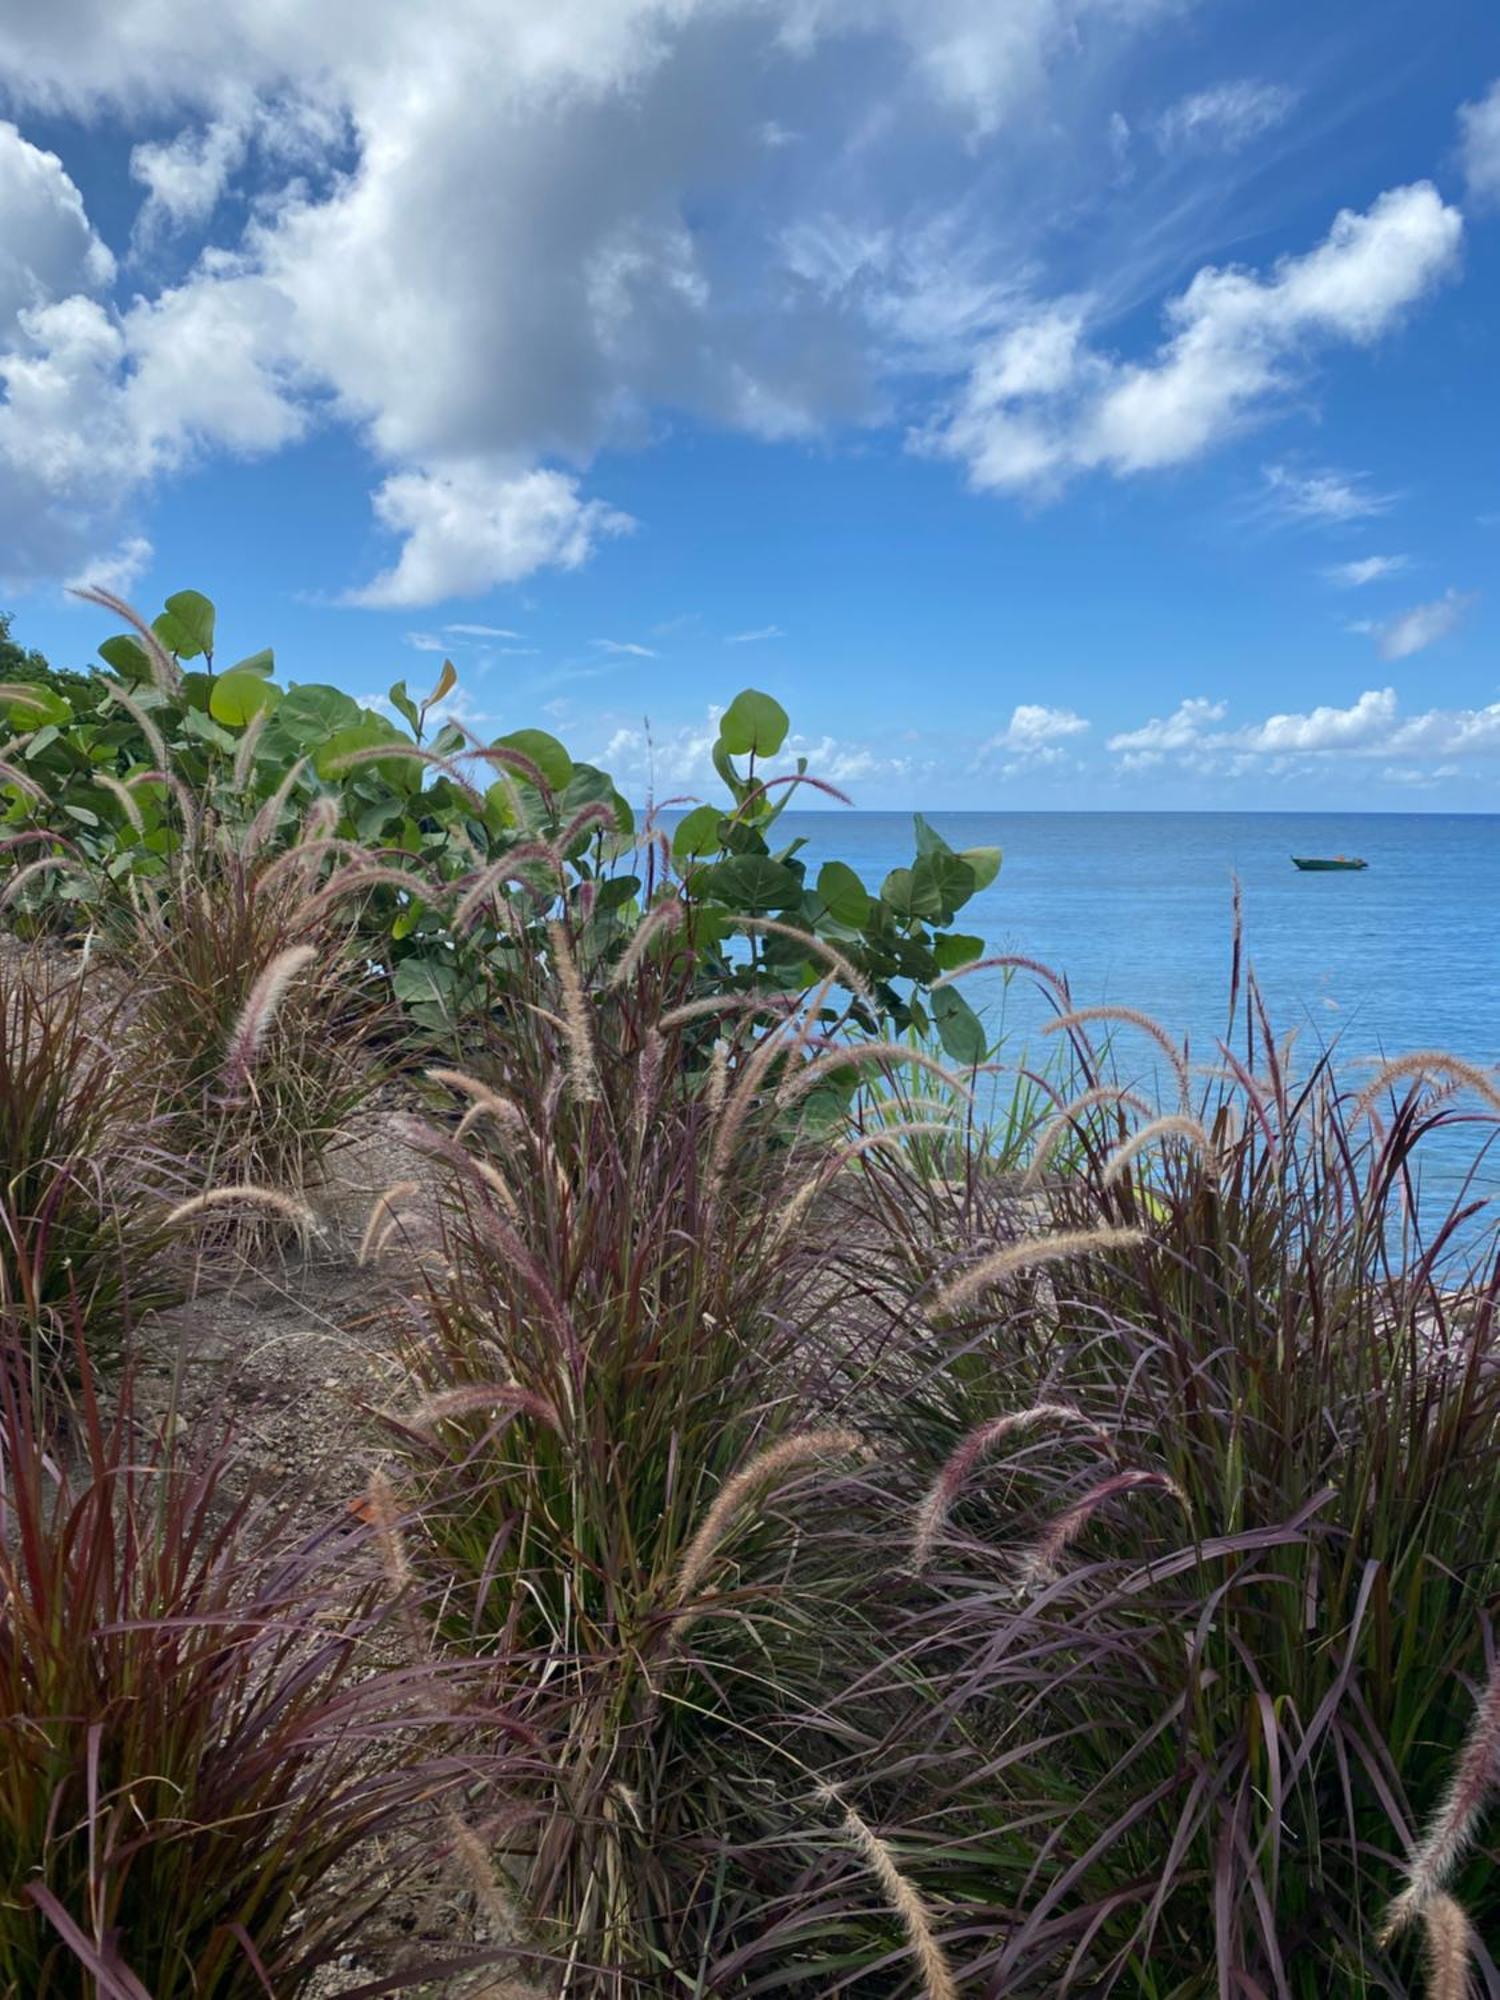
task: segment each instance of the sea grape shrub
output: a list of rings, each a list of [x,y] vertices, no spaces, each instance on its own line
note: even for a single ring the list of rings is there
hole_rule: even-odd
[[[104,903],[166,876],[195,815],[238,830],[267,812],[272,851],[296,837],[310,811],[329,814],[328,835],[419,871],[430,885],[424,897],[373,887],[361,917],[366,944],[412,1023],[431,1034],[447,1033],[519,954],[535,950],[556,904],[592,926],[599,956],[624,951],[639,924],[664,897],[682,902],[702,991],[817,983],[823,967],[786,929],[834,942],[857,967],[868,993],[849,1010],[864,1025],[935,1030],[952,1060],[981,1061],[984,1033],[961,994],[932,982],[979,954],[980,940],[952,929],[958,911],[996,878],[998,850],[955,851],[919,818],[914,859],[874,888],[837,860],[810,876],[799,838],[777,844],[779,815],[807,786],[830,792],[799,757],[791,771],[775,770],[790,724],[771,697],[746,689],[725,709],[712,758],[728,798],[692,808],[670,829],[649,818],[642,826],[614,781],[545,731],[522,727],[483,744],[441,711],[458,678],[450,662],[423,701],[398,680],[377,709],[325,683],[277,684],[269,647],[219,667],[214,606],[200,592],[176,592],[149,626],[117,600],[93,593],[133,626],[99,646],[104,665],[85,675],[59,672],[12,647],[11,677],[0,684],[0,851],[0,914],[17,929],[83,928]],[[454,904],[514,854],[518,871],[492,906],[456,925]]]

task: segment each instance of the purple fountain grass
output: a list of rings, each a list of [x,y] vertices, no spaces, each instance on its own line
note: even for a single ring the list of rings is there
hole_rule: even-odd
[[[1500,1086],[1494,1076],[1472,1063],[1440,1050],[1423,1050],[1386,1062],[1357,1098],[1350,1115],[1351,1123],[1356,1123],[1371,1112],[1380,1096],[1395,1083],[1405,1081],[1420,1082],[1439,1075],[1475,1093],[1493,1110],[1500,1111]]]
[[[1067,1103],[1048,1121],[1039,1134],[1023,1183],[1029,1190],[1039,1184],[1052,1157],[1060,1144],[1087,1111],[1104,1107],[1130,1109],[1149,1121],[1154,1115],[1155,1107],[1138,1093],[1120,1085],[1100,1084],[1086,1090]]]
[[[268,963],[256,981],[228,1038],[223,1068],[226,1086],[232,1091],[241,1088],[248,1079],[257,1054],[265,1041],[283,996],[297,975],[318,958],[317,948],[310,944],[288,946]]]
[[[1133,1161],[1142,1153],[1166,1139],[1181,1139],[1196,1152],[1205,1171],[1215,1179],[1218,1174],[1218,1149],[1199,1121],[1184,1114],[1168,1114],[1151,1120],[1112,1151],[1104,1163],[1102,1176],[1104,1185],[1109,1186],[1122,1179]]]
[[[830,1428],[795,1434],[765,1448],[733,1474],[720,1489],[682,1557],[671,1593],[673,1603],[681,1607],[688,1603],[715,1562],[730,1530],[748,1504],[790,1475],[820,1461],[837,1456],[864,1458],[869,1449],[862,1435],[849,1429]],[[677,1623],[679,1641],[690,1620],[691,1614]]]
[[[1025,1238],[982,1259],[940,1290],[929,1309],[932,1316],[946,1316],[958,1312],[987,1289],[1021,1273],[1060,1262],[1088,1258],[1136,1247],[1146,1239],[1138,1228],[1103,1227],[1091,1229],[1062,1231],[1050,1235]]]
[[[844,1833],[874,1877],[893,1913],[899,1918],[922,1984],[923,2000],[959,2000],[959,1990],[929,1910],[917,1886],[901,1868],[891,1847],[832,1787],[823,1786],[819,1795],[824,1803],[841,1812]]]
[[[317,1217],[306,1204],[279,1190],[249,1183],[222,1185],[206,1190],[175,1205],[165,1217],[166,1226],[175,1228],[197,1218],[227,1210],[262,1211],[290,1223],[303,1234],[314,1235],[322,1232]]]
[[[572,941],[565,926],[558,921],[548,925],[549,947],[562,1001],[562,1015],[568,1053],[568,1084],[576,1100],[584,1102],[599,1096],[599,1080],[596,1066],[590,1007],[582,983]]]
[[[181,691],[182,679],[180,669],[154,629],[125,599],[97,584],[70,586],[70,593],[83,601],[107,610],[133,627],[144,650],[155,686],[162,692],[173,693]]]
[[[1043,1034],[1069,1032],[1096,1022],[1110,1022],[1133,1026],[1153,1040],[1170,1064],[1177,1082],[1180,1104],[1185,1108],[1190,1100],[1191,1089],[1189,1067],[1183,1051],[1151,1016],[1138,1009],[1112,1004],[1103,1004],[1072,1010],[1054,1017],[1044,1025]]]
[[[1002,1414],[977,1424],[960,1442],[945,1461],[914,1513],[910,1562],[913,1570],[924,1570],[936,1540],[943,1531],[953,1507],[978,1463],[1006,1439],[1045,1423],[1077,1425],[1096,1443],[1106,1448],[1113,1442],[1109,1432],[1074,1406],[1055,1402],[1040,1402],[1025,1409]]]
[[[1455,1870],[1474,1839],[1481,1817],[1500,1774],[1500,1663],[1493,1665],[1446,1792],[1406,1865],[1406,1886],[1389,1905],[1382,1932],[1390,1938],[1423,1913],[1446,1889]]]
[[[1056,1579],[1061,1558],[1102,1506],[1119,1495],[1145,1490],[1165,1491],[1186,1508],[1186,1499],[1177,1483],[1164,1471],[1142,1468],[1126,1468],[1097,1483],[1056,1517],[1019,1560],[1019,1567],[1028,1587],[1037,1588]]]

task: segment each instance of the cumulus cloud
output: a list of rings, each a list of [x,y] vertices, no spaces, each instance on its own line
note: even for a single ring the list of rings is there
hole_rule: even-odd
[[[984,752],[1007,752],[1034,754],[1051,749],[1061,742],[1085,733],[1091,726],[1088,720],[1070,709],[1039,704],[1017,704],[1005,729],[992,736],[982,747]]]
[[[374,494],[374,509],[383,526],[404,539],[396,565],[346,597],[347,602],[372,607],[415,607],[456,596],[479,594],[498,583],[517,581],[544,566],[575,568],[587,559],[600,537],[624,533],[633,525],[629,517],[600,502],[581,498],[575,477],[541,468],[510,474],[475,464],[442,472],[413,471],[390,476]]]
[[[1375,640],[1381,658],[1390,661],[1406,658],[1432,645],[1455,631],[1477,601],[1477,593],[1462,594],[1450,588],[1441,598],[1415,606],[1384,623],[1362,626]]]
[[[1283,84],[1240,78],[1185,96],[1156,118],[1154,130],[1163,150],[1236,152],[1284,121],[1295,107],[1300,93]]]
[[[1460,148],[1469,198],[1477,206],[1500,205],[1500,79],[1496,79],[1483,99],[1463,106],[1460,112]]]
[[[1327,567],[1323,572],[1328,580],[1343,588],[1362,588],[1385,577],[1401,571],[1409,566],[1409,558],[1403,554],[1382,555],[1376,554]]]
[[[0,244],[0,342],[12,333],[23,310],[78,292],[96,292],[109,284],[115,275],[115,259],[88,222],[81,193],[57,156],[28,142],[13,123],[0,120],[0,214],[5,220]]]
[[[1334,758],[1404,760],[1461,759],[1500,756],[1500,702],[1478,709],[1429,709],[1404,717],[1394,688],[1367,689],[1347,706],[1321,705],[1302,712],[1277,712],[1253,723],[1224,727],[1227,705],[1196,699],[1183,701],[1173,716],[1112,737],[1108,747],[1119,756],[1122,770],[1150,769],[1168,757],[1198,772],[1239,775],[1253,769],[1313,767]]]
[[[67,579],[66,588],[73,590],[89,587],[108,591],[126,598],[154,559],[154,548],[146,536],[134,535],[125,539],[112,551],[86,561],[76,574]]]
[[[1266,277],[1237,267],[1204,267],[1166,309],[1168,335],[1150,361],[1135,364],[1101,352],[1085,339],[1086,307],[1080,301],[1048,307],[1001,335],[984,350],[947,418],[918,437],[918,447],[963,461],[973,486],[982,490],[1056,488],[1077,474],[1101,469],[1121,476],[1181,464],[1198,457],[1250,422],[1293,385],[1309,354],[1327,342],[1370,344],[1455,270],[1463,223],[1430,183],[1421,182],[1384,193],[1365,212],[1341,211],[1323,242],[1305,254],[1281,259]]]

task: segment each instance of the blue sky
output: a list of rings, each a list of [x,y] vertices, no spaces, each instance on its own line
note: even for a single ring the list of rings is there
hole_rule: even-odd
[[[813,765],[867,806],[1500,808],[1500,13],[1486,0],[1370,0],[656,0],[316,0],[295,9],[260,0],[11,0],[0,23],[0,576],[21,637],[80,664],[103,628],[62,586],[93,574],[147,605],[188,584],[214,595],[231,653],[274,643],[283,678],[330,680],[366,696],[456,660],[459,713],[482,733],[540,723],[638,789],[706,791],[713,710],[749,682],[781,696]]]

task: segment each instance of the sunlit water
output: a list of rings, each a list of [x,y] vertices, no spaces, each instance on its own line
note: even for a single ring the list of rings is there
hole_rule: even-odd
[[[1243,887],[1246,945],[1278,1033],[1297,1027],[1300,1062],[1331,1043],[1352,1081],[1369,1075],[1368,1057],[1442,1047],[1488,1067],[1500,1057],[1500,816],[1234,814],[934,813],[931,821],[953,847],[999,845],[1005,857],[997,882],[962,909],[956,927],[984,936],[988,952],[1023,952],[1067,973],[1076,1004],[1115,1001],[1142,1009],[1191,1039],[1194,1057],[1210,1062],[1225,1025],[1230,963],[1232,880]],[[889,868],[910,863],[914,849],[910,815],[822,811],[784,814],[777,833],[805,839],[810,880],[822,859],[842,858],[876,891]],[[1007,1057],[1047,1047],[1037,1039],[1049,1009],[1028,982],[979,974],[967,995],[988,1021],[1005,1026]],[[1424,1176],[1430,1198],[1453,1186],[1471,1162],[1481,1131],[1476,1126],[1441,1136]],[[1370,865],[1363,873],[1304,874],[1292,868],[1291,855],[1362,855]],[[1500,1193],[1500,1161],[1483,1166],[1478,1192]],[[1152,1072],[1148,1047],[1137,1040],[1140,1076]],[[1128,1032],[1117,1045],[1123,1062],[1132,1062]]]

